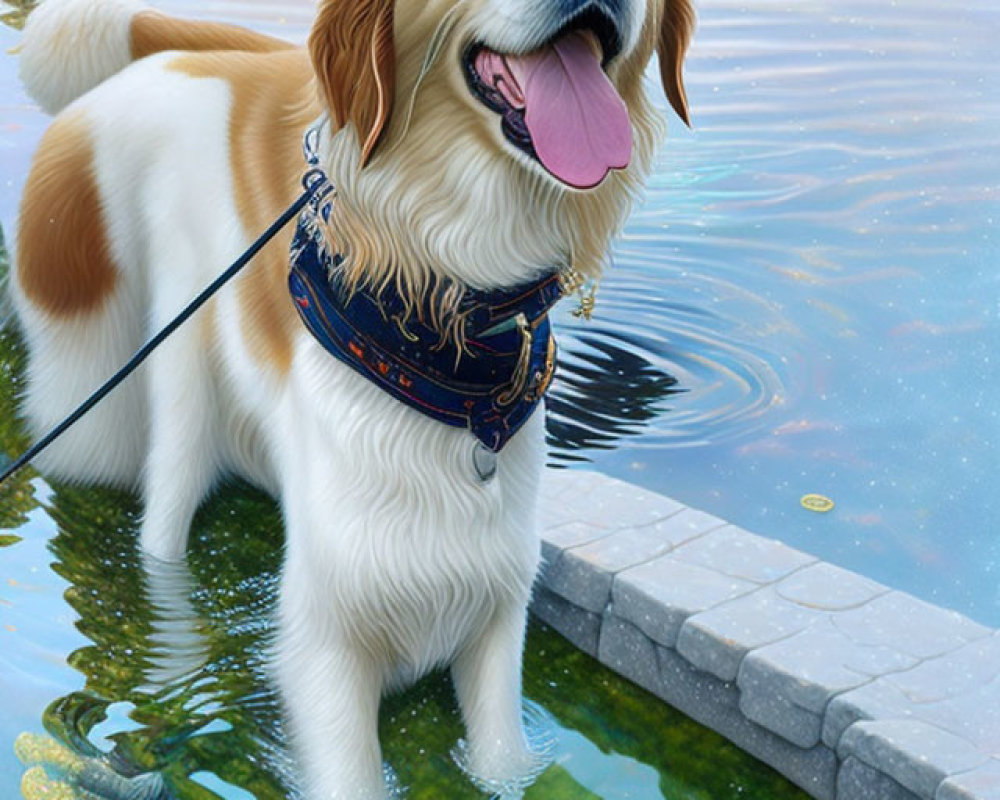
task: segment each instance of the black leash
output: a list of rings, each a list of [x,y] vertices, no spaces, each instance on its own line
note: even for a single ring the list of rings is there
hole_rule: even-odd
[[[251,261],[275,235],[299,214],[312,197],[314,189],[310,187],[227,269],[182,310],[178,315],[136,352],[128,362],[74,411],[0,474],[0,486],[42,452],[138,368],[158,346],[199,309],[220,289]]]

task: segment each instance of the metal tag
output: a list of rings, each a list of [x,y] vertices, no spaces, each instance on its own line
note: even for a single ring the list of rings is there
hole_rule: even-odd
[[[472,461],[475,474],[479,482],[484,484],[490,482],[495,476],[497,469],[497,454],[489,449],[480,442],[476,441],[472,451]]]

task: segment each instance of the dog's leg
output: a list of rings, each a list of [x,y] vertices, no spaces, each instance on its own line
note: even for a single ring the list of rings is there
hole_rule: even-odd
[[[383,686],[381,671],[355,647],[341,642],[332,631],[330,619],[317,620],[299,616],[293,621],[289,619],[288,593],[302,592],[302,587],[290,588],[286,579],[282,594],[282,634],[276,653],[276,676],[286,713],[294,754],[303,771],[305,796],[309,800],[385,800],[387,793],[377,732],[378,708]],[[323,615],[330,613],[324,603]]]
[[[512,599],[499,609],[486,629],[461,652],[452,665],[453,680],[467,730],[469,770],[477,777],[493,781],[502,781],[524,776],[532,770],[535,760],[528,747],[522,725],[521,662],[524,639],[526,614],[524,602]]]
[[[180,329],[154,355],[149,364],[150,449],[145,472],[145,513],[141,533],[142,546],[146,552],[164,560],[175,560],[184,557],[191,522],[199,504],[209,490],[218,472],[218,456],[215,400],[202,328],[195,320]]]

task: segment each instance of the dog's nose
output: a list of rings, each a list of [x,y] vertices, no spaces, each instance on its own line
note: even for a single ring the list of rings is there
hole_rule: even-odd
[[[585,28],[593,31],[600,41],[603,49],[605,62],[609,61],[621,52],[627,0],[556,0],[561,18],[565,20],[568,26]]]

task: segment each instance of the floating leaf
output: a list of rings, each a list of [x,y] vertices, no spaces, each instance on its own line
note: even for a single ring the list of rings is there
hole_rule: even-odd
[[[0,534],[0,548],[10,547],[22,541],[21,537],[11,534]]]

